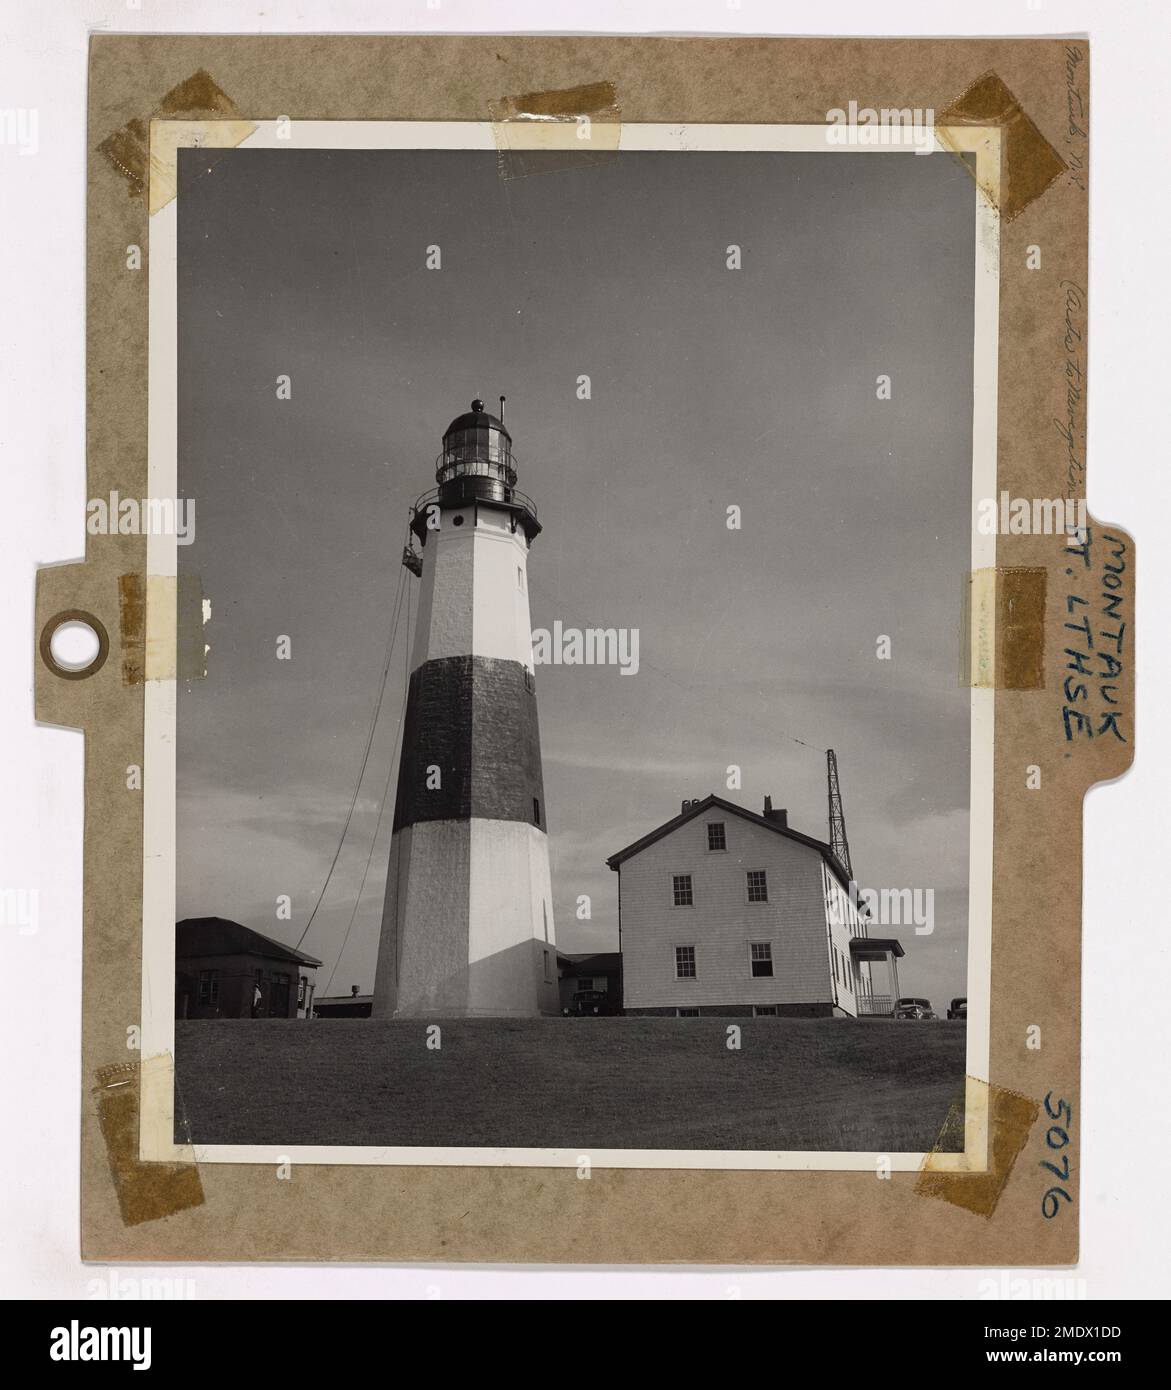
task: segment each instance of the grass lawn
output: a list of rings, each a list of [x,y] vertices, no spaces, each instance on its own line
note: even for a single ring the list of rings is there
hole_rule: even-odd
[[[210,1144],[436,1146],[597,1148],[924,1151],[936,1145],[952,1100],[962,1094],[965,1065],[964,1024],[847,1020],[603,1018],[518,1020],[436,1019],[442,1030],[441,1050],[426,1048],[426,1021],[286,1020],[176,1021],[176,1053],[180,1100],[193,1142]],[[741,1049],[728,1050],[726,1028],[733,1021],[741,1028]]]

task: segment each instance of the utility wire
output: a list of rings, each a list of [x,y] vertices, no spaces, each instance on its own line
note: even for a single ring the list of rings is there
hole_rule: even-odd
[[[391,762],[387,768],[387,780],[382,788],[382,802],[378,809],[378,819],[374,825],[374,834],[370,841],[370,853],[366,857],[366,866],[362,871],[362,882],[357,887],[357,893],[342,942],[342,948],[325,984],[325,992],[327,996],[349,941],[349,935],[357,918],[357,910],[362,903],[362,895],[366,887],[366,877],[369,873],[382,824],[382,818],[387,812],[387,804],[391,798],[391,777],[395,769],[395,751],[402,728],[403,715],[406,711],[406,699],[410,689],[410,591],[407,587],[406,604],[406,679],[403,683],[398,725],[395,729],[395,740],[391,747]]]
[[[321,906],[331,878],[339,859],[354,812],[367,765],[386,688],[388,675],[397,631],[404,587],[404,567],[400,566],[394,611],[383,665],[379,690],[369,730],[357,779],[338,843],[318,897],[304,929],[297,941],[297,949],[301,947]]]

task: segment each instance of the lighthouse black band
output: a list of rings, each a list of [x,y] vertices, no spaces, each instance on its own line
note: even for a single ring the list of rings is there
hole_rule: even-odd
[[[544,803],[536,699],[531,676],[522,663],[486,657],[464,656],[429,661],[413,673],[410,680],[393,829],[425,821],[479,818],[538,823],[544,830]]]

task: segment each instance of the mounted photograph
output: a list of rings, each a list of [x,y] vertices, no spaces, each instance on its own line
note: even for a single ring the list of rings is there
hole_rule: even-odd
[[[173,499],[178,524],[148,534],[149,574],[168,577],[170,603],[147,603],[147,643],[169,644],[175,679],[145,683],[143,1057],[143,1157],[248,1162],[629,1167],[983,1170],[991,992],[993,690],[979,673],[991,627],[972,620],[974,577],[995,565],[996,537],[977,522],[996,502],[999,220],[984,191],[1000,133],[982,127],[934,128],[930,111],[873,127],[853,108],[816,125],[622,125],[620,143],[574,129],[460,123],[248,121],[156,124],[174,171],[150,223],[150,497]]]

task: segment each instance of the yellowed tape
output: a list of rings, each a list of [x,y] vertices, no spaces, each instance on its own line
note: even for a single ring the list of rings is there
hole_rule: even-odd
[[[151,214],[167,204],[175,193],[176,150],[179,146],[226,147],[238,145],[256,126],[241,119],[237,106],[203,68],[165,93],[150,116],[133,118],[99,142],[98,149],[129,184],[131,194],[147,201]],[[174,129],[154,128],[171,123]]]
[[[915,1188],[916,1194],[946,1201],[984,1218],[991,1218],[1039,1112],[1039,1102],[1015,1092],[968,1076],[962,1105],[957,1101],[946,1119],[934,1149],[925,1158]],[[966,1139],[964,1155],[953,1152],[957,1131],[962,1127]]]
[[[943,146],[958,156],[975,151],[988,136],[978,130],[966,131],[962,127],[996,127],[1000,135],[1000,158],[990,161],[961,161],[976,180],[979,190],[1008,223],[1045,192],[1068,166],[1024,111],[1007,85],[991,70],[975,80],[959,97],[937,115],[936,129]]]
[[[160,1219],[205,1202],[200,1174],[189,1148],[177,1148],[178,1159],[172,1162],[146,1163],[139,1159],[139,1125],[142,1112],[142,1085],[147,1064],[127,1063],[103,1067],[97,1072],[93,1091],[99,1124],[123,1222],[127,1226]],[[164,1065],[152,1068],[156,1080],[166,1069],[167,1059],[154,1059]]]
[[[501,177],[510,179],[609,162],[620,148],[621,118],[614,84],[603,81],[566,89],[527,93],[488,103],[493,135],[499,152]]]
[[[123,682],[132,686],[147,680],[199,679],[205,677],[208,648],[203,630],[211,614],[210,602],[204,598],[199,576],[168,576],[129,574],[119,577],[120,620]]]
[[[988,567],[967,574],[963,611],[961,683],[975,689],[1032,690],[1044,688],[1044,653],[1048,571],[1040,567]]]

